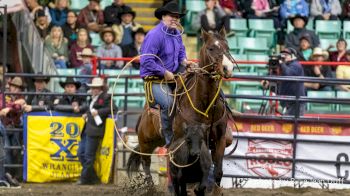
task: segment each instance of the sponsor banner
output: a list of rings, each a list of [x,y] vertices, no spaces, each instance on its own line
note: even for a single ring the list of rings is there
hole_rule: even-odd
[[[223,166],[224,173],[231,175],[264,177],[279,178],[292,177],[292,173],[293,165],[291,161],[263,160],[251,159],[225,158]],[[293,159],[293,141],[257,139],[239,139],[238,146],[234,154],[235,156],[281,159],[286,158]],[[333,144],[306,142],[298,142],[295,150],[296,159],[309,160],[336,161],[349,162],[350,156],[349,146],[345,144]],[[247,120],[236,122],[238,132],[233,131],[233,135],[246,136],[289,139],[294,137],[293,130],[294,128],[292,123],[283,123],[279,121],[264,121],[260,122],[256,120],[252,121]],[[295,166],[295,179],[312,179],[336,180],[343,178],[350,180],[350,165],[329,163],[309,163],[298,162]],[[314,123],[301,123],[297,133],[297,139],[337,141],[342,141],[346,142],[350,141],[350,126],[336,124]],[[228,153],[231,149],[227,147],[226,152]]]
[[[82,167],[77,156],[77,152],[80,141],[80,136],[84,126],[84,121],[82,117],[70,116],[71,114],[58,113],[34,112],[24,116],[24,143],[25,147],[23,168],[24,172],[24,180],[28,182],[40,182],[63,181],[77,180],[80,175]],[[108,119],[106,125],[105,136],[98,150],[95,163],[95,167],[97,174],[103,183],[108,183],[110,178],[114,154],[115,138],[112,119]]]

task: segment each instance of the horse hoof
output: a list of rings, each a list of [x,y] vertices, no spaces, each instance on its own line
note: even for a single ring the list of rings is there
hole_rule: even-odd
[[[153,176],[146,176],[144,180],[145,184],[150,185],[152,185],[153,187],[154,183],[152,177]]]

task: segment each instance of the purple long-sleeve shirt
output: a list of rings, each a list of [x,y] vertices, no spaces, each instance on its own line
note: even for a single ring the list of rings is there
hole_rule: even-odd
[[[186,59],[186,53],[185,48],[182,41],[182,37],[178,35],[181,33],[177,30],[171,30],[166,28],[163,22],[160,22],[157,26],[148,32],[142,45],[141,50],[141,54],[155,54],[163,61],[164,65],[155,57],[149,55],[140,57],[140,76],[143,78],[147,76],[158,76],[163,77],[166,70],[172,72],[176,71],[183,60]],[[179,36],[172,36],[167,34],[173,34]]]

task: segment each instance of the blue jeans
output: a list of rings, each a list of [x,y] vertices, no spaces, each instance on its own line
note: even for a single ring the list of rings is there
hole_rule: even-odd
[[[54,61],[56,68],[67,68],[66,61],[64,60],[56,60]]]
[[[101,137],[92,137],[88,136],[83,132],[81,136],[81,141],[79,145],[78,152],[78,156],[81,163],[83,167],[80,179],[83,184],[93,184],[97,182],[99,180],[95,170],[94,169],[94,163],[96,155],[96,153],[100,143]]]
[[[159,105],[161,110],[161,122],[162,132],[165,139],[166,145],[169,145],[173,136],[173,132],[172,127],[173,116],[169,116],[168,114],[170,109],[171,109],[173,103],[173,99],[172,95],[171,97],[172,89],[169,85],[163,83],[161,88],[161,85],[157,83],[153,83],[152,86],[152,90],[155,101],[156,102],[154,103]]]

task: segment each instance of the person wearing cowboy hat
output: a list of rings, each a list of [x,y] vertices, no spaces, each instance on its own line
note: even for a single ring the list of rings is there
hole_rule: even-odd
[[[130,8],[129,6],[125,5],[124,0],[114,0],[112,4],[104,9],[104,18],[105,24],[107,24],[109,26],[115,25],[119,25],[121,22],[120,18],[118,17],[123,10],[126,9]]]
[[[293,17],[289,19],[294,27],[293,31],[286,35],[285,40],[285,47],[291,47],[295,49],[296,50],[298,50],[299,46],[299,41],[302,36],[309,36],[311,40],[311,47],[314,48],[319,46],[320,44],[320,40],[318,36],[313,30],[309,30],[305,28],[306,25],[308,21],[308,18],[304,16],[298,15],[296,15]]]
[[[317,62],[323,62],[327,61],[329,56],[327,51],[326,51],[319,47],[313,48],[313,52],[311,56],[311,61],[315,61],[316,62],[314,66],[304,66],[304,68],[305,76],[312,77],[317,77],[322,79],[327,78],[332,78],[332,71],[330,67],[331,66],[317,65]],[[306,81],[305,86],[306,88],[312,90],[317,90],[328,91],[332,90],[332,86],[318,83],[307,83]]]
[[[122,46],[129,44],[133,42],[132,33],[133,32],[142,27],[140,24],[134,21],[136,14],[130,7],[127,7],[123,9],[119,16],[121,20],[121,24],[119,25],[113,25],[112,27],[116,34],[116,41],[115,39],[116,44],[118,44]]]
[[[100,34],[101,38],[102,41],[103,39],[103,44],[97,48],[97,56],[100,57],[122,58],[122,52],[121,47],[114,43],[116,38],[116,37],[115,33],[111,27],[107,27],[102,30]],[[99,67],[100,65],[102,69],[106,68],[110,69],[111,68],[118,68],[118,69],[122,68],[122,67],[124,63],[123,61],[100,61]]]
[[[51,91],[46,88],[47,83],[50,81],[50,77],[45,76],[44,77],[42,72],[38,72],[38,76],[36,76],[32,79],[34,83],[35,88],[35,92],[39,94],[29,96],[27,100],[27,104],[23,107],[25,112],[38,111],[44,111],[52,106],[52,100],[54,100],[53,96],[42,94],[45,93],[50,93]]]
[[[92,184],[96,184],[100,182],[99,178],[98,178],[94,169],[94,163],[98,147],[103,138],[105,130],[106,120],[111,113],[111,109],[115,110],[117,107],[111,108],[110,96],[104,89],[105,84],[103,79],[99,77],[92,78],[92,83],[87,85],[91,88],[90,89],[91,98],[88,105],[87,105],[81,110],[85,112],[83,117],[86,121],[84,128],[81,135],[81,141],[79,145],[78,152],[78,156],[83,168],[81,173],[80,180],[76,183],[79,185]]]
[[[160,20],[158,25],[148,32],[141,47],[141,55],[146,54],[140,57],[140,75],[144,80],[151,81],[155,78],[169,80],[167,81],[174,80],[174,74],[180,72],[184,71],[186,67],[192,65],[192,62],[187,61],[186,52],[181,36],[181,32],[177,29],[180,24],[180,18],[186,14],[180,12],[178,4],[174,1],[172,1],[164,6],[155,10],[155,17]],[[172,106],[173,98],[171,95],[173,88],[170,84],[166,84],[161,87],[161,85],[153,82],[152,87],[152,91],[155,101],[150,105],[160,105],[161,111],[161,121],[162,133],[165,139],[166,147],[168,147],[173,136],[172,123],[172,116],[168,116],[168,109]],[[157,57],[161,58],[160,62]],[[164,89],[167,93],[163,93]]]
[[[75,95],[80,87],[81,87],[81,83],[79,81],[75,81],[73,77],[68,77],[64,82],[62,81],[59,82],[60,86],[65,89],[64,90],[64,94],[60,97],[55,99],[54,104],[54,110],[64,112],[76,113],[80,113],[81,108],[85,106],[85,97],[79,96],[75,96]]]
[[[80,54],[83,64],[80,68],[79,73],[79,75],[92,75],[92,68],[93,66],[91,62],[92,59],[95,55],[92,50],[93,49],[88,48],[84,48],[82,51],[82,53]],[[88,89],[87,84],[91,82],[91,78],[78,78],[80,79],[76,79],[81,83],[81,86],[79,90],[79,92],[86,93]]]
[[[104,17],[103,12],[100,6],[100,0],[89,0],[89,4],[79,12],[78,18],[78,22],[80,26],[88,29],[89,31],[94,32],[98,32],[103,28],[104,22]]]
[[[123,57],[134,57],[140,55],[140,52],[141,46],[144,40],[146,33],[143,28],[140,28],[133,32],[133,36],[134,42],[123,47],[122,48],[123,53]],[[133,68],[138,69],[140,68],[139,58],[138,61],[136,61],[132,62],[132,64]]]

